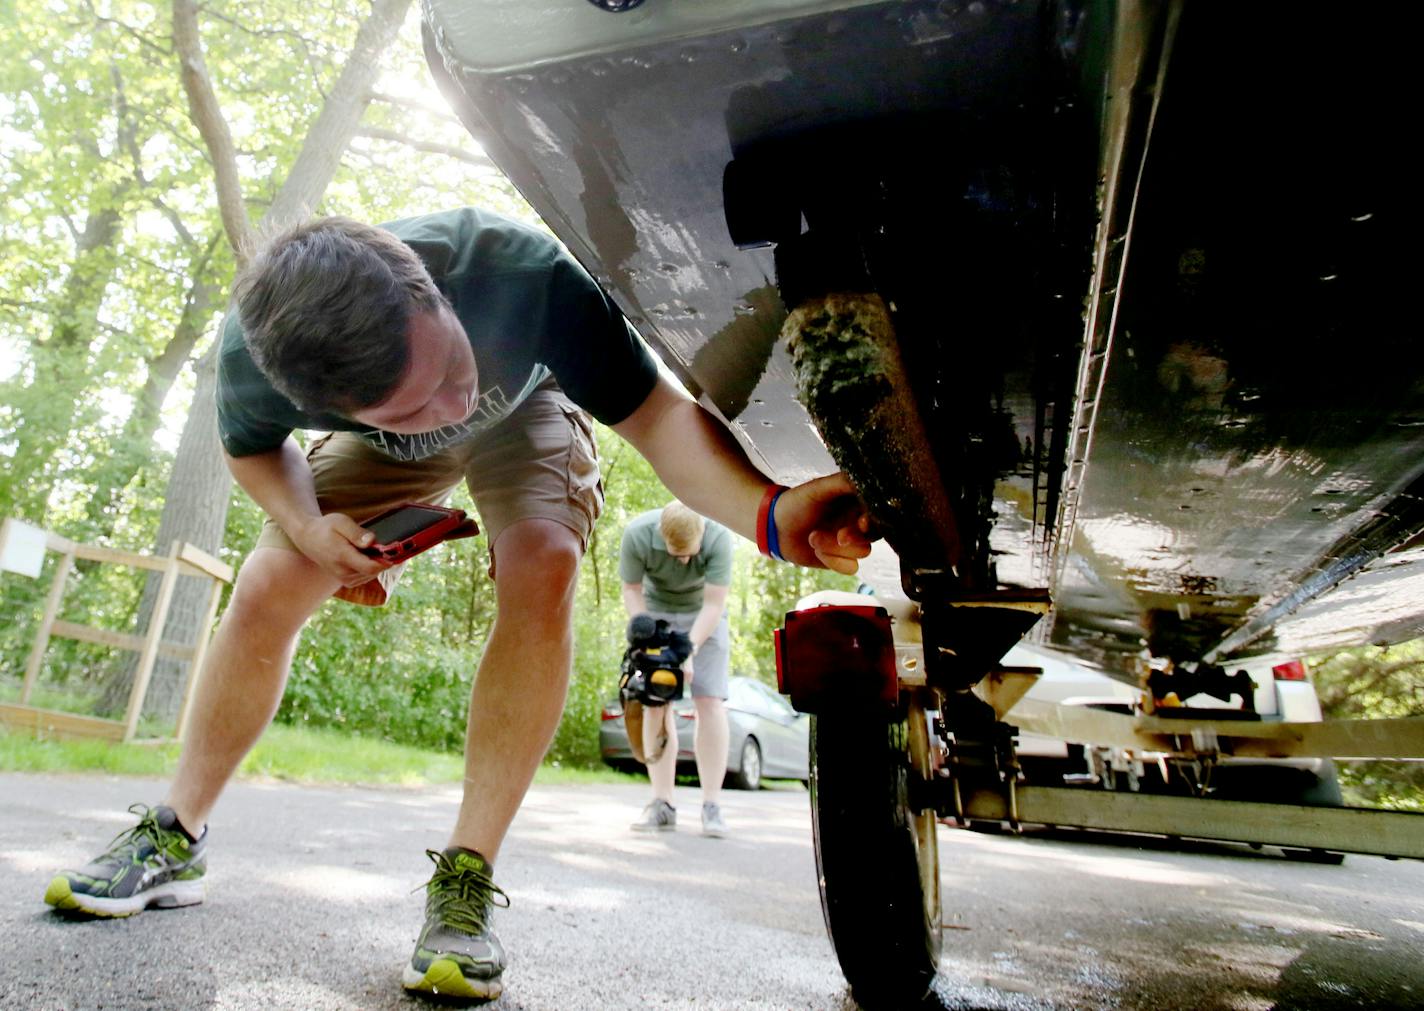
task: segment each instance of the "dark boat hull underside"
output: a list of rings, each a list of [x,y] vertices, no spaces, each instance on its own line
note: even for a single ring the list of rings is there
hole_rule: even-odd
[[[864,252],[865,275],[892,303],[919,405],[961,529],[956,571],[969,589],[1048,586],[1056,606],[1043,632],[1058,649],[1128,677],[1145,651],[1184,660],[1406,640],[1424,634],[1424,369],[1408,308],[1410,199],[1396,166],[1408,164],[1404,34],[1385,5],[1319,17],[1294,5],[1037,5],[1010,2],[834,4],[745,27],[715,24],[680,36],[491,68],[475,55],[480,4],[432,0],[431,44],[456,107],[485,148],[669,364],[778,479],[793,482],[833,468],[832,457],[795,397],[792,367],[780,335],[787,293],[817,283],[789,253],[806,234],[850,237]],[[734,157],[754,167],[752,191],[794,204],[789,227],[774,201],[734,209],[778,247],[738,248],[729,234],[723,172]]]

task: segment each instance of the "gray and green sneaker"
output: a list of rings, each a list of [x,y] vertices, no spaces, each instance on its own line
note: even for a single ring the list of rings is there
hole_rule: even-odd
[[[204,895],[206,831],[195,841],[185,832],[172,809],[165,806],[150,808],[138,803],[128,809],[141,817],[137,825],[116,837],[107,850],[80,869],[60,872],[50,883],[43,900],[61,912],[102,917],[127,917],[151,907],[170,908],[201,903]]]
[[[402,983],[406,989],[440,996],[490,1001],[502,993],[501,977],[507,962],[503,947],[490,925],[494,905],[507,909],[510,899],[490,878],[491,865],[478,853],[461,847],[450,847],[443,852],[427,851],[436,868],[427,885],[426,919],[410,962],[403,972]]]

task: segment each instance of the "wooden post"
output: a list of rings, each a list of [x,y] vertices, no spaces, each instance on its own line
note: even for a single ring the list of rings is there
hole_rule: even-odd
[[[169,608],[179,572],[178,556],[183,543],[175,541],[172,546],[146,633],[136,670],[125,719],[124,742],[132,741],[135,736],[149,682],[157,656],[158,648],[167,618]]]
[[[75,555],[72,548],[64,553],[58,563],[47,598],[45,608],[26,667],[24,681],[19,701],[21,705],[27,705],[33,690],[60,606],[65,589],[67,578],[73,566]]]
[[[174,733],[174,738],[180,742],[184,739],[199,678],[202,673],[202,665],[222,592],[223,584],[215,576],[212,580],[210,596],[205,616],[198,630],[197,639],[195,643]]]

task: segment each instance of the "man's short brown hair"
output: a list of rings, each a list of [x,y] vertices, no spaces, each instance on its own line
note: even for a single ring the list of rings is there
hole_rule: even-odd
[[[386,400],[402,378],[408,364],[407,327],[413,314],[437,308],[444,300],[415,251],[388,232],[341,216],[312,220],[278,234],[261,247],[235,281],[234,295],[249,354],[273,386],[304,412],[348,415]]]
[[[660,516],[659,528],[669,555],[686,556],[696,553],[699,548],[705,529],[705,519],[680,502],[675,500],[664,506]]]

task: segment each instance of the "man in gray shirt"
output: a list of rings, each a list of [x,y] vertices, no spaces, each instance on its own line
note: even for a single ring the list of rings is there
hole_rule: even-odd
[[[727,697],[729,646],[725,607],[732,574],[733,542],[730,531],[674,500],[662,509],[645,512],[630,522],[623,533],[620,560],[623,600],[630,617],[645,613],[668,622],[672,629],[689,634],[694,653],[684,666],[696,709],[695,754],[702,794],[702,834],[719,838],[727,832],[718,804],[728,756],[728,729],[724,701]],[[673,706],[645,707],[642,725],[643,753],[648,756],[653,798],[633,827],[637,831],[666,831],[676,829],[676,810],[672,803],[678,747]],[[659,752],[658,739],[665,734],[667,744]]]

